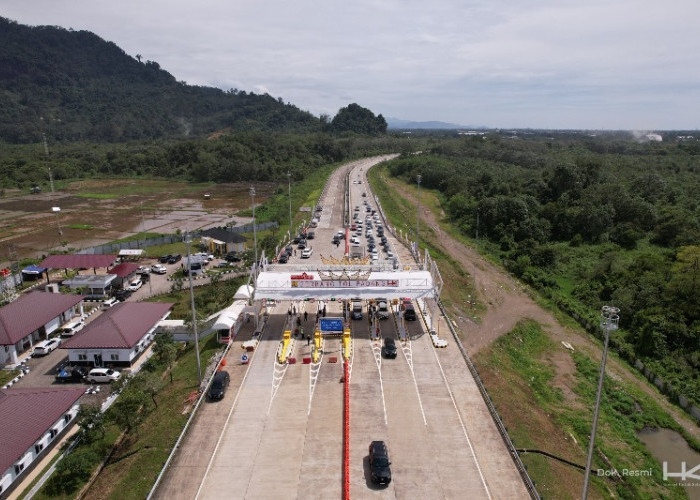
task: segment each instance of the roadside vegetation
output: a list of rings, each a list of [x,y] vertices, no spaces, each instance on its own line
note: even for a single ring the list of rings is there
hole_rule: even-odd
[[[610,346],[632,365],[638,358],[668,385],[672,400],[679,393],[696,403],[700,402],[700,283],[700,181],[700,141],[677,140],[669,133],[663,143],[640,143],[621,133],[590,137],[564,132],[545,136],[532,133],[511,140],[496,134],[439,141],[419,155],[405,155],[388,164],[389,175],[414,186],[417,174],[422,174],[422,188],[437,191],[444,220],[474,242],[497,262],[599,336],[598,315],[603,304],[620,308],[620,328],[612,337]],[[410,207],[403,209],[404,226],[412,220]]]
[[[544,498],[577,498],[581,490],[583,471],[572,466],[533,452],[537,450],[546,452],[584,467],[597,386],[599,362],[580,352],[570,352],[551,340],[538,324],[531,321],[523,321],[513,330],[476,355],[474,360],[517,449],[532,451],[519,454]],[[635,434],[645,427],[665,427],[681,433],[695,449],[700,449],[700,443],[696,442],[646,394],[630,383],[609,376],[605,378],[592,471],[617,469],[621,476],[598,477],[592,474],[590,487],[597,489],[600,497],[637,498],[686,498],[685,490],[673,483],[663,481],[661,466],[651,455]],[[573,391],[564,390],[560,381],[555,381],[556,363],[568,363],[574,368],[571,374]],[[623,475],[622,470],[651,471],[651,476],[632,477]]]

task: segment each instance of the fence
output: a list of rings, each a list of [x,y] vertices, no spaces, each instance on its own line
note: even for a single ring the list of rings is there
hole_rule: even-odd
[[[184,242],[184,234],[173,234],[171,235],[164,235],[157,237],[101,245],[80,250],[78,254],[117,254],[120,250],[131,249],[144,249],[148,247],[162,245]],[[253,223],[234,227],[225,227],[226,231],[236,234],[253,232]],[[278,222],[272,222],[258,223],[255,227],[260,231],[278,227]],[[189,234],[194,238],[200,238],[203,231],[195,231]]]

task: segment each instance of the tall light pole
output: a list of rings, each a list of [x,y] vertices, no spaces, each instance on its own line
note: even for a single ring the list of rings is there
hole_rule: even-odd
[[[292,222],[292,211],[291,190],[291,173],[288,169],[287,175],[288,179],[289,199],[289,224],[290,238],[292,235],[292,229],[293,231]]]
[[[200,357],[198,337],[198,332],[195,308],[193,289],[192,272],[191,268],[190,241],[189,233],[185,233],[185,238],[187,254],[187,268],[189,280],[190,298],[191,303],[192,321],[194,336],[196,354],[198,378],[199,387],[201,388],[202,383],[202,379]]]
[[[419,252],[419,230],[420,208],[420,185],[422,178],[421,173],[416,176],[418,188],[417,204],[416,223],[416,251]]]
[[[252,201],[253,228],[254,236],[254,246],[255,264],[256,270],[258,264],[257,241],[256,225],[255,212],[255,187],[251,186],[249,191]]]
[[[582,500],[586,500],[594,446],[603,384],[609,339],[610,331],[618,329],[619,315],[619,308],[608,306],[603,306],[601,312],[600,326],[605,331],[604,345],[600,370],[598,384],[595,407],[585,472],[582,493]]]

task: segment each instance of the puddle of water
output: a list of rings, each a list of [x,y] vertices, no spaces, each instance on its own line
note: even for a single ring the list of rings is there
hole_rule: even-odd
[[[667,463],[666,471],[671,474],[681,474],[683,470],[683,462],[685,462],[686,480],[678,476],[669,476],[669,481],[677,482],[683,485],[689,498],[695,500],[700,500],[700,479],[696,479],[691,475],[700,476],[700,467],[695,472],[690,471],[700,465],[700,453],[692,449],[681,435],[675,431],[664,428],[643,428],[637,435],[654,457],[662,464]]]

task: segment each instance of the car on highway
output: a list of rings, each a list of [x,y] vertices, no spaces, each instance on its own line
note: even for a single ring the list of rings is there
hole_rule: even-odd
[[[376,484],[381,485],[388,485],[391,481],[392,477],[391,476],[390,461],[387,447],[384,441],[372,441],[369,446],[369,460],[371,481]]]
[[[388,319],[390,316],[389,306],[388,299],[384,298],[377,298],[377,317],[380,319]]]
[[[36,357],[45,356],[49,354],[60,346],[61,340],[57,338],[52,338],[54,339],[49,339],[36,344],[32,353],[32,356]]]
[[[132,292],[136,291],[142,287],[143,283],[140,278],[136,278],[129,282],[129,284],[126,289]]]
[[[307,259],[305,258],[310,258],[313,253],[313,248],[309,247],[304,249],[301,254],[301,258]]]
[[[403,315],[405,320],[409,321],[413,321],[417,320],[417,315],[414,307],[410,301],[405,301],[403,304],[404,311]]]
[[[156,264],[151,267],[151,272],[155,274],[160,274],[160,275],[168,273],[167,272],[167,268],[164,266],[160,264]]]
[[[118,380],[122,374],[120,372],[110,368],[92,368],[88,373],[85,379],[87,382],[98,383],[107,383]]]
[[[210,400],[215,401],[223,399],[230,382],[230,376],[228,372],[224,371],[217,371],[214,376],[210,388],[208,392],[208,396]]]
[[[84,380],[88,373],[88,371],[86,368],[79,366],[72,366],[68,365],[61,368],[55,377],[55,381],[63,383],[76,382],[80,382]]]
[[[392,359],[396,358],[397,354],[397,350],[394,339],[389,337],[385,337],[381,353],[384,358]]]

